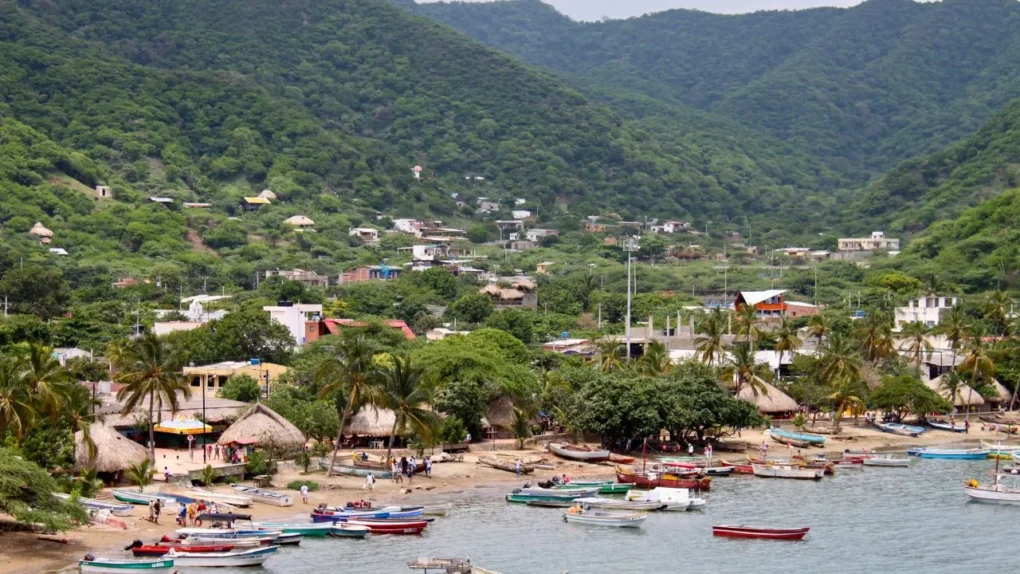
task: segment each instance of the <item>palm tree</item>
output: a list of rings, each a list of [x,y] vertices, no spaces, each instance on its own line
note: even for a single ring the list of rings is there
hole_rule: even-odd
[[[819,381],[831,387],[835,387],[840,381],[852,381],[859,380],[861,364],[857,349],[845,336],[839,333],[832,333],[821,348],[821,356],[819,360],[818,371]]]
[[[172,415],[178,411],[179,397],[190,398],[191,389],[182,376],[181,371],[184,361],[183,356],[162,339],[150,333],[133,341],[125,350],[118,368],[118,382],[124,385],[117,393],[117,399],[123,403],[121,414],[126,415],[130,413],[147,398],[149,403],[149,415],[148,428],[150,457],[155,461],[154,444],[155,407],[158,402],[161,409],[164,404],[169,405]]]
[[[873,313],[868,316],[855,331],[855,335],[860,341],[862,351],[866,360],[875,363],[886,358],[892,354],[894,346],[890,322],[884,313]]]
[[[617,339],[609,339],[599,338],[594,341],[596,352],[599,356],[599,369],[604,372],[608,372],[620,367],[619,350],[622,345]]]
[[[89,465],[90,469],[97,455],[97,446],[91,435],[91,427],[92,423],[103,418],[101,414],[96,416],[95,411],[102,403],[99,399],[95,398],[86,387],[79,385],[72,385],[64,397],[64,416],[70,421],[71,433],[82,432],[83,443],[87,451]],[[75,442],[73,448],[78,448]],[[73,455],[78,454],[74,451]]]
[[[424,369],[412,363],[410,355],[393,356],[393,364],[382,372],[377,402],[378,406],[392,410],[395,415],[387,450],[386,460],[388,464],[397,433],[411,429],[426,441],[434,434],[439,424],[438,416],[427,408],[433,397],[432,390],[423,381]]]
[[[695,346],[699,360],[706,363],[710,366],[721,360],[725,352],[725,346],[723,340],[725,329],[725,317],[720,309],[716,308],[702,320],[699,326],[700,333],[695,339]]]
[[[955,409],[956,402],[964,384],[957,371],[955,369],[950,371],[940,378],[939,388],[949,394],[949,400],[953,408]]]
[[[637,362],[638,371],[649,376],[657,376],[667,373],[672,370],[672,363],[670,359],[669,354],[664,344],[658,341],[652,341],[647,347],[644,354]]]
[[[983,306],[985,317],[988,321],[998,327],[998,334],[1004,335],[1008,335],[1008,320],[1014,304],[1006,292],[998,290],[991,293]]]
[[[848,409],[856,416],[864,411],[864,401],[854,394],[852,382],[849,380],[839,380],[833,386],[833,391],[828,398],[832,403],[835,409],[834,416],[834,426],[837,433],[840,429],[840,424],[844,412]]]
[[[767,364],[757,362],[754,350],[749,343],[739,343],[733,347],[732,354],[722,372],[723,379],[735,382],[735,394],[739,395],[745,385],[749,387],[755,396],[762,394],[768,394],[764,379],[769,375],[770,369]]]
[[[781,320],[779,327],[775,332],[776,341],[775,344],[775,349],[779,354],[779,368],[781,373],[782,365],[782,360],[785,353],[792,353],[802,346],[803,342],[799,337],[792,323],[784,316]]]
[[[942,318],[938,327],[937,332],[945,336],[952,351],[952,368],[956,368],[956,359],[957,353],[963,346],[969,335],[971,327],[965,316],[958,309],[954,309]]]
[[[762,333],[758,325],[758,320],[757,307],[750,305],[742,305],[737,312],[737,325],[738,335],[742,337],[744,341],[754,348],[757,342],[761,337]]]
[[[821,345],[824,338],[828,336],[832,331],[832,326],[826,314],[816,314],[811,317],[808,322],[808,334],[813,337],[815,337],[818,345]]]
[[[134,484],[138,485],[140,493],[147,486],[152,483],[152,479],[154,471],[151,460],[146,459],[138,463],[130,464],[125,471],[125,477]]]
[[[505,428],[510,432],[517,441],[518,450],[523,450],[525,440],[529,438],[533,435],[533,425],[534,413],[533,409],[522,409],[515,406],[513,409],[513,417],[510,425]]]
[[[32,344],[27,355],[21,363],[24,370],[24,379],[33,398],[37,403],[37,409],[40,413],[48,415],[54,422],[59,418],[63,397],[67,393],[71,382],[69,373],[52,354],[52,349],[38,344]]]
[[[901,344],[901,350],[905,350],[915,363],[915,368],[920,370],[920,366],[923,359],[926,355],[930,358],[934,350],[932,345],[928,340],[928,336],[932,333],[932,329],[923,323],[915,321],[903,325],[902,330],[902,334],[905,339]]]
[[[995,376],[995,365],[989,355],[983,339],[984,331],[979,328],[975,328],[969,341],[965,356],[960,366],[961,371],[970,372],[970,391],[968,391],[967,419],[969,420],[970,406],[973,390],[980,383],[989,381]]]
[[[28,429],[32,426],[36,418],[36,410],[24,379],[23,372],[14,360],[8,359],[0,359],[0,437],[4,437],[9,430],[19,441]]]
[[[331,476],[342,440],[343,430],[351,416],[365,404],[374,402],[374,387],[379,371],[374,359],[376,348],[363,336],[342,339],[337,354],[322,363],[317,371],[317,378],[326,382],[319,394],[320,398],[343,393],[348,397],[341,418],[339,431],[335,442],[330,466],[326,476]]]

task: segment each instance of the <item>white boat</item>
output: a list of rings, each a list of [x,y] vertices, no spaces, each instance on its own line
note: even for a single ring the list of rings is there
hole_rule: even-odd
[[[134,507],[132,504],[122,504],[114,502],[82,497],[78,497],[77,502],[88,509],[98,511],[108,511],[112,516],[125,517],[131,515]],[[54,493],[54,496],[63,500],[71,500],[71,495],[63,493]]]
[[[594,449],[584,446],[578,446],[565,444],[551,443],[547,445],[549,451],[558,456],[571,460],[586,462],[601,462],[608,461],[611,454],[609,450]]]
[[[863,465],[881,467],[910,467],[910,457],[895,457],[891,455],[877,455],[863,460]]]
[[[597,486],[592,488],[563,488],[559,489],[529,488],[515,489],[514,493],[535,496],[554,497],[567,499],[567,500],[580,497],[594,496],[599,489]]]
[[[563,515],[565,522],[588,525],[612,527],[638,528],[644,523],[647,518],[647,514],[639,513],[632,513],[610,512],[591,510],[576,510],[572,509]]]
[[[85,560],[79,560],[79,571],[83,574],[120,574],[142,572],[156,574],[168,573],[175,570],[175,559],[171,557],[163,557],[156,559],[119,559],[97,558],[87,555]]]
[[[203,489],[193,487],[188,489],[189,496],[193,498],[215,502],[237,507],[250,507],[253,501],[252,496],[242,495],[225,494]]]
[[[824,474],[824,469],[820,468],[816,469],[796,466],[768,464],[769,465],[753,464],[753,475],[760,477],[798,479],[808,479],[815,480],[823,478]]]
[[[422,510],[422,514],[428,516],[448,516],[453,505],[446,503],[445,504],[425,505]]]
[[[638,511],[648,511],[661,510],[665,509],[667,505],[658,501],[644,501],[624,500],[600,497],[584,497],[582,498],[574,499],[574,503],[579,504],[586,508],[623,510]]]
[[[255,502],[283,507],[292,506],[294,502],[293,496],[286,494],[270,490],[238,484],[233,484],[232,488],[242,494],[250,497]]]
[[[266,547],[239,551],[223,552],[195,553],[178,553],[173,549],[164,557],[174,559],[178,567],[238,567],[257,566],[262,564],[273,554],[278,550],[279,546],[270,546]]]
[[[977,481],[972,479],[964,488],[965,493],[972,499],[977,501],[984,502],[1012,504],[1020,504],[1020,487],[1003,485],[1000,481],[1000,474],[996,473],[994,483],[988,486],[982,486]]]
[[[699,497],[692,497],[690,489],[679,488],[657,487],[649,491],[631,491],[626,494],[625,499],[631,501],[639,501],[656,502],[665,504],[664,510],[671,511],[682,511],[698,509],[704,506],[705,500]]]

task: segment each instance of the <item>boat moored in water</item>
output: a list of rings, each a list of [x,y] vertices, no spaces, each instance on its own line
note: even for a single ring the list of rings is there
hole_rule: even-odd
[[[759,528],[743,526],[717,525],[719,526],[713,526],[713,536],[722,537],[753,539],[790,540],[801,540],[806,536],[810,529],[809,527],[780,529],[772,528]]]
[[[175,570],[175,561],[174,557],[142,560],[99,558],[88,555],[84,559],[79,561],[79,572],[83,574],[119,574],[135,572],[142,572],[156,574],[170,573]]]
[[[817,480],[822,479],[824,475],[824,469],[818,468],[807,468],[799,466],[770,464],[752,464],[754,475],[759,477],[774,478],[796,479]]]
[[[908,450],[908,454],[912,456],[917,456],[921,458],[934,459],[978,460],[987,459],[990,451],[982,448],[917,448]]]

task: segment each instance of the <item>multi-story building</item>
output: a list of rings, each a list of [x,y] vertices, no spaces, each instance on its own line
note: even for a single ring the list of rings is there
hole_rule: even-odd
[[[942,317],[956,306],[958,300],[954,297],[949,297],[930,295],[909,301],[907,306],[895,308],[895,330],[900,331],[905,324],[913,322],[920,322],[929,327],[939,326]]]
[[[842,238],[838,239],[838,251],[868,251],[885,250],[894,251],[899,250],[900,242],[899,238],[886,238],[883,231],[874,231],[870,237],[862,238]]]

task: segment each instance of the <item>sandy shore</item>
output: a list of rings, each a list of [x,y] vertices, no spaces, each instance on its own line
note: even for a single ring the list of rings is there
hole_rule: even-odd
[[[256,503],[250,508],[239,511],[253,515],[253,520],[305,520],[312,509],[320,503],[338,505],[350,500],[367,499],[379,504],[426,504],[452,501],[462,491],[482,485],[520,484],[523,480],[509,473],[477,464],[478,457],[493,454],[488,451],[465,453],[463,462],[438,463],[434,465],[432,478],[416,477],[413,482],[394,483],[389,480],[379,480],[371,493],[364,489],[364,478],[337,476],[328,479],[321,471],[306,475],[286,462],[273,480],[274,488],[281,491],[289,481],[304,479],[319,482],[320,490],[310,494],[309,505],[301,504],[299,493],[291,491],[296,501],[294,506],[282,508]],[[121,549],[135,539],[151,542],[178,529],[173,516],[165,514],[157,525],[144,520],[148,509],[138,505],[133,516],[126,518],[127,530],[100,525],[87,526],[59,535],[66,543],[39,540],[34,533],[0,533],[0,574],[54,572],[75,567],[78,559],[88,552],[98,555],[115,556],[126,555]],[[904,437],[882,433],[870,428],[854,427],[852,421],[847,421],[840,436],[830,436],[824,449],[811,449],[804,454],[824,452],[835,458],[845,449],[904,450],[912,446],[997,440],[1006,440],[1003,433],[983,431],[977,422],[968,435],[931,430],[918,438]],[[548,463],[555,465],[555,470],[538,470],[528,479],[534,481],[564,474],[573,477],[614,479],[612,465],[595,465],[561,460],[542,450],[499,450],[500,457],[546,457]],[[757,453],[758,447],[765,438],[762,431],[744,431],[737,439],[747,441],[753,448],[748,452]],[[770,441],[769,456],[783,457],[795,450]],[[715,458],[742,458],[739,453],[717,453]],[[233,493],[228,486],[219,486],[216,490]],[[108,492],[100,497],[113,499]],[[351,456],[349,450],[340,456]]]

